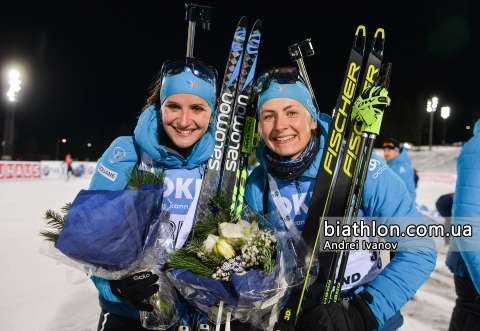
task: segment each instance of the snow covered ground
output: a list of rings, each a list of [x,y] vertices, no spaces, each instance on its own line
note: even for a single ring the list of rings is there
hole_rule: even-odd
[[[0,181],[0,230],[1,264],[3,268],[0,285],[0,330],[20,331],[25,330],[50,331],[95,331],[100,311],[97,298],[98,292],[90,281],[77,285],[69,285],[66,276],[66,266],[57,264],[51,259],[39,253],[42,240],[37,234],[44,226],[42,216],[47,209],[58,211],[67,202],[72,202],[79,190],[88,188],[90,179],[78,179],[67,182],[63,180],[32,180]]]
[[[45,226],[41,215],[48,209],[59,211],[65,202],[72,202],[79,190],[88,188],[89,179],[77,179],[66,183],[62,180],[21,180],[0,182],[0,235],[1,263],[4,267],[0,284],[0,330],[77,331],[89,331],[96,330],[100,309],[98,305],[97,292],[92,283],[87,281],[78,285],[69,285],[66,274],[67,267],[63,265],[56,265],[53,260],[38,252],[42,241],[37,232]],[[444,262],[448,247],[444,246],[440,250],[435,271],[413,298],[402,310],[406,321],[401,331],[420,330],[447,330],[449,321],[455,298],[452,275],[448,270]],[[417,170],[449,173],[455,173],[454,161],[461,148],[439,147],[431,151],[410,152],[415,165],[422,161],[422,168]],[[455,186],[450,184],[419,182],[417,193],[417,203],[433,211],[436,199],[443,194],[453,192]],[[444,168],[436,165],[441,162]],[[437,153],[443,154],[440,158]]]

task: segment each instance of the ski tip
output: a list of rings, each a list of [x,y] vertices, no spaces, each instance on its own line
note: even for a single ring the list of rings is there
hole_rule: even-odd
[[[356,31],[355,35],[357,36],[359,35],[359,31],[362,30],[363,32],[363,36],[365,39],[366,35],[366,31],[365,26],[361,25],[359,25]]]
[[[248,18],[246,16],[242,16],[240,20],[239,21],[238,25],[244,27],[246,27],[248,23]]]
[[[376,32],[375,33],[374,38],[376,39],[378,34],[381,33],[382,37],[382,40],[385,39],[385,33],[383,28],[378,28]]]
[[[262,23],[261,19],[257,19],[253,27],[253,30],[257,29],[260,30],[262,29]]]

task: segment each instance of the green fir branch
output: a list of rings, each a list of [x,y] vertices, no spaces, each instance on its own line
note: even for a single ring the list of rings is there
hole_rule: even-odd
[[[169,262],[168,263],[169,267],[177,268],[186,269],[193,273],[196,276],[210,279],[215,270],[214,268],[210,268],[201,262],[194,253],[190,252],[185,248],[180,249],[176,250],[168,255]]]
[[[262,246],[259,248],[259,252],[260,262],[263,266],[263,268],[267,273],[271,273],[275,264],[275,260],[273,259],[272,259],[275,249],[274,247],[268,247]]]
[[[231,209],[231,199],[228,198],[224,192],[218,191],[214,196],[210,204],[215,213],[213,216],[203,217],[194,225],[193,230],[195,237],[203,241],[211,234],[218,234],[218,225],[221,223],[230,222],[234,218],[234,214]]]
[[[138,169],[139,165],[137,164],[132,168],[126,171],[125,178],[128,184],[130,190],[139,190],[143,184],[153,184],[163,186],[165,177],[165,172],[161,169],[155,169],[153,173],[149,171],[143,171]]]
[[[199,252],[202,255],[201,262],[205,265],[210,268],[216,268],[222,265],[225,259],[218,255],[213,252],[206,250],[203,246],[203,241],[198,238],[193,238],[188,244],[186,248],[187,252],[194,253],[197,257]]]
[[[46,240],[56,243],[63,228],[67,215],[69,209],[72,203],[68,203],[61,208],[62,214],[54,212],[53,210],[47,210],[45,214],[44,219],[48,228],[49,227],[52,229],[45,229],[40,231],[39,234],[41,236]]]

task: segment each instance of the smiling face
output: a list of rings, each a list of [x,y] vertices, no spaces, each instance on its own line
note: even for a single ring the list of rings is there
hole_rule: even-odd
[[[161,108],[161,116],[164,128],[168,136],[177,147],[182,148],[188,148],[195,144],[207,130],[209,125],[213,121],[212,111],[207,102],[202,98],[195,95],[184,93],[177,93],[166,98]]]
[[[288,157],[292,159],[298,158],[309,143],[313,130],[317,128],[317,124],[308,111],[301,103],[293,99],[287,98],[275,98],[267,101],[260,107],[260,125],[262,132],[262,136],[267,146],[275,153],[283,157]]]

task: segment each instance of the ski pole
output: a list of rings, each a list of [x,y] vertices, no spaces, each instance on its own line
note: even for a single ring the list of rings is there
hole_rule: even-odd
[[[380,131],[383,115],[383,111],[380,113],[376,113],[377,120],[371,125],[366,127],[362,136],[368,135],[367,146],[367,150],[365,153],[365,158],[363,164],[363,171],[359,180],[354,209],[351,216],[353,221],[358,215],[358,213],[361,206],[363,192],[369,165],[375,141]],[[333,303],[337,301],[340,293],[347,264],[349,255],[349,250],[344,250],[338,273],[333,301]],[[391,71],[392,63],[381,65],[380,73],[374,86],[380,86],[387,89],[390,82]],[[359,159],[356,167],[361,167],[362,161],[363,160]],[[348,214],[351,210],[347,210]],[[350,241],[351,237],[347,239]]]
[[[311,38],[305,40],[298,43],[292,45],[288,47],[288,50],[292,60],[298,63],[299,69],[301,75],[304,80],[306,85],[309,90],[312,97],[313,102],[318,114],[320,112],[313,90],[307,74],[303,59],[303,58],[311,56],[315,54],[311,41]],[[305,50],[302,53],[302,47]]]
[[[198,4],[185,4],[186,16],[185,20],[189,21],[188,31],[187,50],[186,57],[193,57],[194,42],[195,34],[195,28],[196,22],[202,22],[202,28],[205,30],[210,30],[211,22],[211,18],[214,7],[196,5]]]

